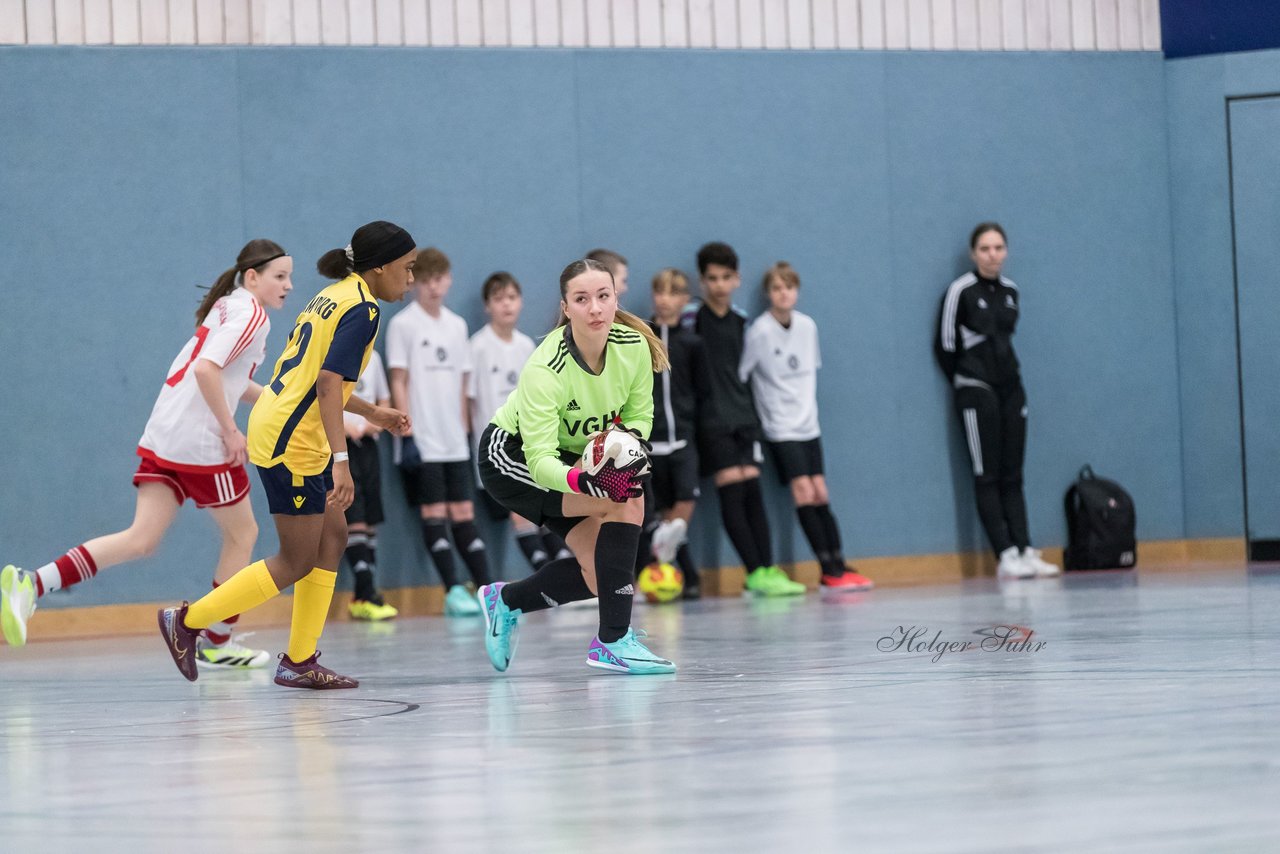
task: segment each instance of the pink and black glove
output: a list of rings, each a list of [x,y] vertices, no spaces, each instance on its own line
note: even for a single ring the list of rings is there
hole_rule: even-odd
[[[625,469],[618,469],[607,463],[600,471],[592,475],[576,467],[568,469],[567,479],[570,489],[576,493],[607,499],[616,503],[623,503],[643,495],[643,476],[636,476],[637,467],[629,467]]]

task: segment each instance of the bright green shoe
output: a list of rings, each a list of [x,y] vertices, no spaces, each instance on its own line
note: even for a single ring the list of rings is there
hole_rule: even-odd
[[[230,669],[235,670],[259,668],[265,666],[271,657],[266,650],[257,650],[246,647],[233,638],[223,645],[213,645],[202,635],[196,642],[196,662],[199,667],[210,669]],[[239,637],[246,637],[253,632],[248,632]]]
[[[747,590],[758,596],[771,597],[791,596],[804,594],[806,589],[803,584],[793,581],[778,566],[759,567],[747,575],[745,585]]]
[[[398,611],[395,607],[385,603],[381,604],[365,600],[353,600],[349,606],[349,613],[353,619],[372,622],[378,622],[392,619],[398,615]]]
[[[27,636],[27,624],[36,609],[36,593],[34,580],[31,573],[22,570],[12,565],[6,565],[0,573],[0,627],[8,644],[17,647],[25,646]]]
[[[444,605],[444,612],[446,616],[463,617],[480,616],[482,612],[476,597],[464,586],[459,584],[450,587],[446,595]]]

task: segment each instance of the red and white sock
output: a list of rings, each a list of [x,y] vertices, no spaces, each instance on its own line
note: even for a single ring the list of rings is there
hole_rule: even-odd
[[[231,638],[234,626],[239,618],[238,614],[211,625],[204,630],[204,635],[213,646],[221,646],[227,643]],[[215,590],[220,584],[215,580],[212,585]]]
[[[42,596],[51,591],[71,586],[94,577],[98,570],[96,563],[84,546],[80,545],[72,549],[64,555],[36,570],[36,578],[37,596]]]

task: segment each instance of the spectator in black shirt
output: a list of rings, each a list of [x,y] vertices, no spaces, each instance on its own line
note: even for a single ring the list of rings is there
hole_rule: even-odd
[[[739,379],[738,371],[744,344],[745,317],[731,306],[731,296],[740,284],[737,254],[726,243],[712,242],[699,249],[697,259],[704,299],[694,318],[694,329],[703,341],[709,369],[709,394],[700,403],[697,426],[699,455],[702,473],[713,477],[720,500],[723,524],[747,571],[746,588],[760,596],[783,596],[804,594],[805,586],[790,579],[773,561],[770,531],[759,479],[762,460],[761,430],[749,387]]]
[[[1000,273],[1007,256],[1007,237],[998,222],[979,223],[970,236],[970,250],[975,269],[955,280],[948,288],[942,302],[935,352],[954,389],[954,403],[964,431],[975,478],[977,507],[984,528],[998,559],[997,575],[1007,578],[1058,575],[1060,568],[1043,560],[1039,550],[1030,547],[1022,474],[1025,445],[1027,406],[1018,363],[1011,341],[1019,315],[1018,286]]]

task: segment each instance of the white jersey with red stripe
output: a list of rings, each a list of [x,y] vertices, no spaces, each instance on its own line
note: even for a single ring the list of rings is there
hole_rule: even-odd
[[[201,393],[195,375],[194,366],[196,359],[207,359],[222,368],[223,389],[229,410],[234,414],[238,401],[247,389],[253,373],[265,358],[266,341],[270,326],[265,310],[255,297],[243,288],[238,288],[217,301],[172,364],[139,443],[138,454],[180,471],[209,472],[225,470],[227,466],[221,428]]]

